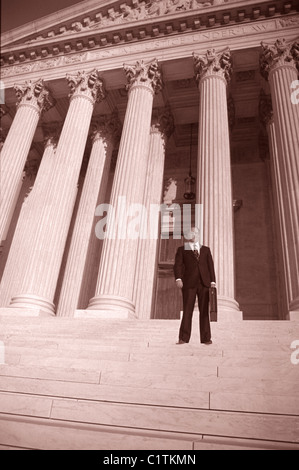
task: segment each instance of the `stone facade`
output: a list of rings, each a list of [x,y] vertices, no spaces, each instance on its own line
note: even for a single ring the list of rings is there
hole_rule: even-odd
[[[5,102],[1,107],[2,147],[1,151],[0,272],[0,312],[17,314],[133,318],[179,318],[181,301],[173,282],[172,267],[176,248],[182,240],[111,237],[101,240],[96,236],[97,224],[105,214],[97,208],[106,203],[115,208],[125,198],[127,205],[143,205],[148,214],[151,206],[163,203],[174,218],[173,205],[191,204],[193,217],[195,204],[202,204],[202,242],[211,247],[216,266],[220,319],[287,319],[299,317],[298,214],[298,134],[299,123],[298,72],[299,45],[298,41],[299,1],[215,1],[206,2],[183,0],[95,2],[91,0],[62,11],[60,16],[50,15],[36,22],[35,29],[28,24],[2,35],[1,77],[5,88]],[[185,180],[190,171],[196,177],[193,201],[185,198]],[[152,218],[158,236],[159,213]]]

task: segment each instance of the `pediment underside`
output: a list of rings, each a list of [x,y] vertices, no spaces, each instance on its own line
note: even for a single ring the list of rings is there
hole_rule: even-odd
[[[285,23],[281,27],[287,26],[298,25],[299,0],[288,1],[278,0],[270,3],[265,1],[211,0],[206,2],[199,0],[129,0],[125,3],[119,0],[114,2],[102,2],[100,7],[80,15],[72,16],[55,23],[49,21],[47,26],[36,28],[34,34],[30,34],[21,38],[10,41],[9,45],[5,45],[6,40],[2,41],[1,66],[10,66],[54,56],[64,55],[95,48],[105,48],[115,45],[132,43],[160,37],[167,37],[192,31],[209,31],[217,28],[259,21],[271,18],[277,18]]]

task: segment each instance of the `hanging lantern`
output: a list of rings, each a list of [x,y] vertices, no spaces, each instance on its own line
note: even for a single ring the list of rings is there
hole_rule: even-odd
[[[192,175],[192,153],[193,133],[193,124],[191,124],[190,141],[190,159],[189,172],[189,176],[184,180],[185,184],[185,189],[184,198],[187,200],[191,200],[195,199],[196,195],[195,194],[195,184],[196,180]]]

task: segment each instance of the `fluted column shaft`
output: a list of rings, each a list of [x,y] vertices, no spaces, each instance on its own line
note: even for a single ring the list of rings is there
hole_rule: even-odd
[[[97,236],[92,230],[94,225],[95,211],[98,202],[103,204],[106,192],[113,148],[113,144],[115,140],[118,128],[116,115],[97,125],[92,137],[92,148],[83,187],[74,227],[60,295],[57,310],[57,316],[73,316],[79,301],[87,255],[91,238]]]
[[[163,188],[164,167],[165,159],[165,147],[168,139],[173,131],[173,118],[169,109],[158,109],[153,117],[150,135],[150,142],[148,160],[147,180],[146,182],[144,204],[148,218],[148,226],[152,228],[153,232],[145,239],[139,240],[135,290],[136,317],[144,319],[150,319],[151,315],[155,277],[157,266],[157,255],[159,243],[159,222],[160,212],[154,208],[161,204],[161,200]]]
[[[146,181],[150,126],[154,92],[158,90],[159,84],[159,75],[156,60],[148,65],[138,62],[135,67],[125,67],[129,83],[129,94],[127,107],[119,150],[110,203],[117,210],[119,218],[118,231],[116,238],[108,237],[104,240],[95,297],[89,303],[89,309],[98,310],[115,310],[126,317],[135,315],[134,294],[134,286],[138,247],[138,240],[132,239],[126,231],[128,220],[126,214],[117,209],[122,196],[127,208],[133,203],[144,204],[144,192]]]
[[[27,256],[29,255],[33,240],[32,238],[39,224],[37,215],[45,194],[45,190],[50,181],[54,166],[56,142],[53,138],[47,138],[44,152],[34,184],[29,194],[23,203],[14,234],[7,261],[5,267],[0,286],[0,307],[8,307],[12,297],[19,292],[20,287],[26,268],[28,261]]]
[[[279,167],[280,154],[277,141],[277,137],[274,120],[271,95],[266,95],[262,90],[260,98],[260,118],[267,131],[268,139],[269,143],[270,163],[271,178],[273,190],[275,223],[277,228],[276,231],[278,246],[279,279],[280,295],[280,305],[282,318],[284,318],[289,304],[287,284],[288,284],[287,256],[286,252],[287,246],[285,242],[285,221],[283,207],[283,188],[281,182]]]
[[[261,71],[264,77],[269,80],[273,107],[273,112],[279,157],[276,166],[281,202],[282,239],[284,247],[285,271],[289,313],[295,312],[299,313],[299,189],[299,142],[298,138],[299,118],[299,105],[293,103],[291,97],[292,89],[291,84],[297,80],[296,59],[298,62],[298,51],[295,55],[295,45],[288,44],[284,41],[278,40],[272,47],[262,44],[263,50],[261,58]]]
[[[14,87],[18,98],[18,108],[14,119],[1,151],[0,160],[0,243],[3,238],[7,229],[7,225],[16,203],[18,194],[18,190],[25,164],[32,142],[40,116],[43,110],[47,110],[52,106],[52,102],[42,80],[35,82],[27,82],[23,85],[18,85]]]
[[[214,259],[217,282],[219,312],[223,314],[223,319],[233,317],[240,310],[235,298],[234,249],[233,222],[233,207],[230,152],[229,129],[227,103],[227,83],[231,70],[230,55],[229,51],[217,55],[215,51],[208,51],[205,57],[194,56],[200,95],[198,159],[197,190],[197,203],[202,204],[203,218],[203,225],[201,229],[203,236],[203,243],[210,247]]]
[[[76,76],[67,76],[68,82],[71,87],[71,97],[69,109],[63,127],[56,152],[56,164],[51,183],[47,188],[46,200],[39,209],[39,225],[34,236],[34,243],[31,248],[26,272],[20,287],[18,295],[14,296],[11,303],[11,307],[38,308],[43,312],[54,314],[54,307],[53,300],[70,223],[77,192],[77,185],[89,128],[94,105],[102,85],[95,71],[90,74],[80,73]]]

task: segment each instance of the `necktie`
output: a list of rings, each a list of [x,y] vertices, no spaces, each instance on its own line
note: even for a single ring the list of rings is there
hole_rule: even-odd
[[[197,260],[199,260],[199,253],[196,245],[194,245],[194,253],[196,257]]]

